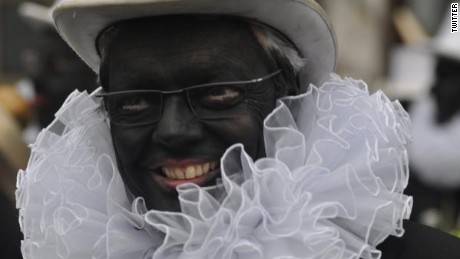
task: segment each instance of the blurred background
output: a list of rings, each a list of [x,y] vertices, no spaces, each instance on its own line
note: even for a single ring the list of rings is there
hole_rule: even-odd
[[[5,259],[21,258],[20,247],[21,234],[18,222],[18,212],[15,207],[15,200],[16,176],[19,169],[25,169],[30,152],[28,145],[34,142],[40,130],[48,125],[54,119],[54,115],[70,93],[76,89],[92,91],[96,86],[96,76],[76,55],[62,40],[55,30],[52,24],[49,9],[50,1],[34,1],[30,2],[9,0],[0,0],[0,212],[0,258]]]
[[[413,117],[414,139],[409,151],[411,178],[407,192],[414,196],[413,220],[436,227],[453,234],[460,228],[459,212],[460,204],[460,120],[459,116],[460,104],[460,33],[450,33],[450,7],[453,0],[317,0],[326,10],[336,31],[339,44],[338,74],[366,80],[371,91],[383,90],[391,99],[398,99]],[[20,235],[17,225],[17,213],[14,208],[15,177],[18,169],[25,168],[29,152],[27,145],[33,143],[39,131],[51,122],[54,114],[69,93],[75,89],[92,91],[96,86],[96,77],[61,40],[50,23],[49,14],[45,7],[51,4],[50,0],[34,1],[0,0],[0,203],[0,224],[8,227],[0,227],[0,248],[1,258],[19,258],[17,246],[10,246],[11,242],[19,245]]]

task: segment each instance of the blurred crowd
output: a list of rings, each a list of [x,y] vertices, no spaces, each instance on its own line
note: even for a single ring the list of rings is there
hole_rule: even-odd
[[[96,76],[76,55],[65,43],[55,30],[51,20],[50,11],[47,6],[30,2],[25,2],[15,6],[16,16],[34,33],[34,39],[21,50],[18,58],[22,68],[21,72],[14,81],[8,80],[0,86],[0,212],[0,233],[0,259],[21,258],[20,247],[20,242],[22,235],[19,228],[18,215],[15,204],[16,174],[18,170],[26,167],[30,151],[28,146],[34,142],[41,129],[50,124],[54,120],[54,115],[70,93],[76,89],[81,91],[86,90],[90,92],[96,88]],[[2,35],[3,38],[9,35]]]
[[[412,219],[459,236],[460,224],[460,33],[450,33],[451,1],[417,0],[382,1],[376,0],[317,0],[326,9],[336,29],[340,50],[337,72],[342,75],[365,79],[372,91],[381,89],[394,99],[400,99],[413,118],[413,142],[409,151],[411,179],[406,192],[414,197]],[[52,25],[48,6],[52,1],[33,2],[8,1],[0,3],[0,27],[10,29],[0,29],[0,116],[0,229],[0,258],[21,258],[19,244],[21,239],[14,199],[16,172],[27,165],[29,150],[28,145],[32,144],[42,128],[46,127],[53,119],[55,113],[65,100],[66,96],[76,89],[91,91],[97,87],[96,76],[74,53],[62,40]],[[20,68],[13,71],[5,67],[4,52],[8,52],[8,44],[2,44],[10,37],[18,38],[19,33],[9,21],[10,16],[17,16],[17,20],[33,32],[33,40],[22,44],[15,61]],[[11,35],[1,34],[9,31]]]

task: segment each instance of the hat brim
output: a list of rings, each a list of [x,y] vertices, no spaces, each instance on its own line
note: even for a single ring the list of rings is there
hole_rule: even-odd
[[[99,33],[112,24],[121,21],[136,18],[152,16],[187,14],[198,14],[227,15],[241,17],[260,22],[276,29],[282,33],[292,41],[300,51],[305,60],[305,67],[301,72],[301,81],[311,83],[318,84],[324,81],[335,68],[336,60],[336,42],[334,33],[322,10],[315,1],[311,0],[62,0],[53,7],[53,17],[59,33],[76,52],[94,71],[98,74],[100,61],[95,42]]]

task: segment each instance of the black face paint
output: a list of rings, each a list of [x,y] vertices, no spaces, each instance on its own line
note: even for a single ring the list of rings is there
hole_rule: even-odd
[[[174,187],[185,180],[171,179],[197,175],[201,170],[202,176],[187,180],[202,186],[214,184],[216,179],[220,175],[218,164],[222,155],[229,146],[236,143],[243,143],[246,150],[254,159],[264,156],[262,124],[264,119],[275,106],[275,93],[273,81],[269,80],[247,88],[246,101],[239,103],[232,118],[205,120],[197,118],[191,110],[184,94],[167,95],[163,101],[161,118],[154,124],[138,126],[111,125],[112,136],[121,174],[126,185],[133,194],[144,198],[149,209],[176,211],[180,210],[176,192]],[[183,16],[162,17],[131,21],[119,25],[111,41],[105,45],[101,69],[101,78],[105,78],[102,83],[108,92],[155,89],[164,91],[179,90],[193,85],[216,82],[246,80],[260,77],[274,72],[275,68],[270,67],[264,54],[246,23],[237,20],[200,18]],[[135,109],[143,103],[127,103],[125,109]]]

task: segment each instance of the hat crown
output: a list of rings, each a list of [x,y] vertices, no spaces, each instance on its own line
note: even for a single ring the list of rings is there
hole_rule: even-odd
[[[328,78],[329,74],[334,71],[336,60],[336,42],[333,30],[320,6],[313,0],[62,0],[56,2],[53,9],[53,15],[56,26],[59,32],[68,43],[77,53],[95,72],[99,71],[100,60],[96,48],[96,39],[103,30],[114,23],[130,19],[152,16],[186,14],[223,15],[240,17],[260,22],[279,31],[292,41],[300,51],[302,56],[305,60],[305,67],[300,74],[300,81],[307,85],[310,83],[319,84]]]

